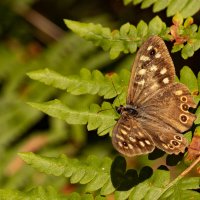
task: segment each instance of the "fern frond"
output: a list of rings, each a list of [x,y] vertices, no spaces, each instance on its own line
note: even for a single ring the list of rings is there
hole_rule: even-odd
[[[82,110],[74,110],[68,107],[61,102],[61,101],[56,99],[48,102],[42,103],[30,103],[28,104],[35,108],[53,117],[64,120],[68,123],[71,124],[87,124],[87,129],[90,130],[98,129],[98,134],[100,135],[104,135],[112,130],[113,127],[116,122],[117,115],[110,103],[106,102],[103,103],[101,107],[100,106],[96,104],[92,104],[89,109],[87,108],[82,108]]]
[[[144,9],[149,7],[153,5],[153,12],[158,12],[167,8],[166,13],[168,17],[175,15],[178,12],[180,12],[183,16],[185,18],[192,16],[199,11],[200,7],[200,0],[172,0],[174,1],[168,0],[123,0],[125,6],[126,5],[132,2],[135,6],[136,5],[141,3],[141,8]]]
[[[27,163],[39,171],[56,176],[62,176],[70,178],[70,182],[73,184],[78,183],[86,185],[84,190],[87,192],[93,192],[99,190],[101,195],[107,195],[113,193],[115,191],[115,198],[116,200],[133,199],[152,199],[156,200],[161,199],[178,199],[181,190],[183,197],[189,194],[193,197],[200,197],[200,194],[194,191],[191,191],[191,189],[198,189],[199,185],[200,177],[189,178],[185,178],[181,177],[175,180],[170,183],[170,172],[162,170],[156,170],[150,178],[141,183],[127,191],[116,191],[115,190],[117,189],[113,187],[110,176],[110,171],[112,159],[108,158],[104,158],[100,159],[95,156],[89,156],[85,161],[80,161],[76,159],[72,159],[68,158],[64,155],[59,156],[61,157],[56,158],[40,156],[32,153],[19,153],[20,157]],[[177,187],[180,192],[177,192]]]
[[[119,56],[120,52],[128,53],[132,53],[136,52],[137,48],[148,35],[155,35],[153,34],[161,35],[165,35],[167,32],[166,26],[164,22],[157,16],[151,20],[148,26],[144,21],[140,21],[140,22],[136,28],[135,26],[128,23],[127,23],[121,26],[120,30],[116,30],[112,31],[108,28],[102,27],[103,26],[99,24],[87,23],[81,23],[79,22],[66,19],[64,21],[68,28],[69,28],[80,36],[88,40],[92,41],[95,45],[100,46],[106,51],[110,50],[110,57],[113,59]]]
[[[47,85],[50,85],[56,88],[63,89],[61,90],[66,90],[70,93],[75,95],[88,94],[97,94],[101,96],[104,96],[105,99],[109,99],[114,97],[122,92],[124,84],[128,84],[128,81],[130,76],[130,72],[126,70],[122,70],[119,74],[120,75],[114,74],[112,76],[104,76],[100,71],[96,70],[95,69],[92,73],[87,69],[83,68],[80,72],[80,76],[72,76],[66,77],[52,70],[48,69],[44,69],[31,72],[30,71],[27,75],[32,79],[37,80]],[[117,90],[118,94],[116,93],[115,89]],[[114,84],[115,88],[113,86]]]
[[[105,200],[105,197],[100,196],[96,196],[96,198],[91,194],[83,194],[81,195],[76,192],[70,193],[72,194],[64,195],[58,194],[56,190],[52,187],[45,187],[47,188],[42,187],[38,187],[24,192],[12,189],[0,189],[0,194],[1,200],[36,200],[34,199],[41,200],[83,200]]]
[[[189,196],[189,194],[196,199],[200,198],[200,194],[194,191],[189,190],[192,189],[198,189],[199,187],[199,183],[200,179],[198,177],[192,178],[184,178],[181,180],[175,183],[169,188],[167,187],[170,183],[170,176],[169,171],[160,170],[156,170],[151,178],[141,183],[127,191],[116,191],[115,194],[115,199],[118,200],[124,200],[128,198],[131,199],[152,199],[156,200],[161,199],[179,199],[180,195],[181,192],[181,197],[180,199],[186,199],[188,198],[184,198]]]
[[[159,35],[163,38],[169,40],[175,40],[175,42],[171,52],[176,52],[181,50],[181,54],[184,59],[193,56],[194,52],[200,48],[200,28],[196,24],[192,24],[193,20],[191,17],[187,18],[183,24],[183,18],[180,22],[176,22],[177,18],[182,18],[181,14],[176,14],[173,19],[173,25],[169,27],[166,27],[166,24],[157,16],[150,21],[148,25],[143,21],[140,21],[137,26],[137,27],[128,23],[121,26],[120,30],[114,30],[112,31],[108,28],[103,27],[99,24],[88,23],[88,24],[70,20],[65,20],[66,25],[73,31],[80,36],[87,40],[92,41],[95,45],[100,46],[106,51],[110,51],[110,58],[115,59],[122,52],[126,54],[129,53],[134,53],[141,44],[148,36],[153,35]],[[169,34],[171,31],[171,35]]]
[[[20,157],[26,162],[39,171],[56,176],[63,176],[69,178],[72,184],[78,183],[86,185],[85,192],[91,192],[95,191],[100,190],[101,195],[106,195],[111,193],[115,190],[111,183],[110,174],[110,168],[112,160],[109,158],[105,158],[100,159],[99,157],[93,156],[89,156],[85,161],[80,161],[76,159],[67,158],[64,154],[57,158],[53,158],[41,156],[31,153],[20,153]]]

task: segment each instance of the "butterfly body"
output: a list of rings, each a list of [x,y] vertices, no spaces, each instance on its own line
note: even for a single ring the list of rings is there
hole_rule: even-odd
[[[117,150],[124,155],[128,156],[132,156],[149,153],[153,151],[155,147],[159,148],[170,154],[177,154],[184,151],[187,146],[187,141],[181,133],[189,129],[196,117],[187,110],[191,107],[195,108],[196,106],[190,93],[186,86],[180,83],[174,83],[175,71],[173,63],[166,47],[162,39],[157,36],[151,36],[140,48],[137,54],[133,65],[128,89],[128,93],[126,101],[126,106],[121,106],[117,108],[117,111],[121,116],[117,122],[113,130],[112,143]]]

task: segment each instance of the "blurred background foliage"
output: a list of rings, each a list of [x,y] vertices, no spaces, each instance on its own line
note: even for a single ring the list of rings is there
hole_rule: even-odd
[[[45,115],[41,112],[30,107],[26,102],[41,102],[50,100],[56,98],[60,99],[72,108],[80,108],[94,103],[99,103],[103,100],[96,95],[90,95],[74,96],[60,91],[28,78],[26,73],[35,70],[47,67],[64,75],[78,74],[81,68],[98,69],[105,73],[117,71],[123,68],[130,69],[134,55],[121,55],[117,60],[110,60],[108,52],[104,52],[90,43],[82,39],[67,29],[62,19],[68,19],[87,22],[99,23],[112,29],[120,27],[124,23],[129,22],[136,25],[142,19],[148,23],[155,15],[150,8],[141,11],[140,5],[134,6],[130,5],[124,6],[122,0],[59,0],[55,1],[51,0],[22,0],[18,1],[10,0],[1,0],[0,5],[0,96],[0,157],[1,161],[0,166],[0,188],[5,188],[22,189],[38,185],[44,185],[54,183],[54,187],[63,192],[68,192],[76,190],[76,186],[68,184],[66,179],[60,177],[59,179],[39,173],[23,163],[17,156],[17,152],[33,151],[43,155],[56,156],[62,153],[66,154],[70,157],[78,157],[82,160],[91,153],[101,157],[107,155],[114,156],[115,154],[108,135],[103,137],[97,137],[96,132],[92,131],[88,133],[85,126],[77,125],[74,126],[66,124],[65,122]],[[197,65],[199,56],[198,50],[193,57],[186,60],[181,59],[179,52],[172,55],[178,74],[183,65],[189,65],[197,75],[198,69]],[[150,162],[145,155],[142,159],[136,161],[130,160],[134,165],[139,167]],[[171,24],[171,18],[167,18],[165,11],[157,13],[168,26]],[[199,24],[200,19],[198,13],[193,16],[196,24]],[[163,160],[154,161],[155,168],[163,163]]]

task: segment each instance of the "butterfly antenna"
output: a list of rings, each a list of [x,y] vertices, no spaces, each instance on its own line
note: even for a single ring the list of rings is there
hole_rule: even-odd
[[[119,100],[119,95],[117,91],[113,81],[111,76],[111,81],[114,89],[117,95],[117,100],[118,98],[119,105],[121,105],[120,98]]]

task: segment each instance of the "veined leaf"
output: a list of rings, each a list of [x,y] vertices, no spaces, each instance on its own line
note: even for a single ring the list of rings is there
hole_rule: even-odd
[[[31,72],[27,73],[27,75],[31,78],[35,80],[37,80],[47,85],[49,85],[59,89],[66,90],[70,93],[75,95],[88,94],[97,94],[104,97],[106,99],[112,98],[121,93],[123,89],[122,84],[124,87],[124,83],[127,83],[129,79],[130,73],[130,72],[126,70],[122,70],[119,75],[115,74],[109,76],[109,75],[104,76],[100,71],[96,70],[95,69],[92,73],[87,69],[83,68],[80,72],[80,76],[71,76],[67,77],[60,74],[52,70],[48,69],[44,69]]]
[[[110,57],[113,59],[117,58],[121,52],[128,53],[132,53],[136,52],[137,48],[148,34],[159,34],[164,29],[162,28],[166,29],[166,25],[162,22],[160,18],[157,16],[150,21],[149,26],[149,31],[147,31],[147,25],[144,23],[140,23],[140,24],[137,28],[133,25],[127,23],[121,26],[120,30],[114,30],[111,32],[109,28],[102,27],[100,24],[96,24],[88,23],[88,24],[70,20],[64,20],[66,25],[73,31],[80,36],[88,40],[92,41],[95,45],[100,46],[106,51],[110,50]],[[139,33],[141,29],[142,33]]]
[[[198,86],[197,79],[193,72],[188,66],[185,66],[181,69],[180,74],[180,82],[184,84],[189,88],[190,92],[194,95],[198,92]]]
[[[94,197],[94,195],[90,194],[83,194],[81,195],[76,192],[70,193],[72,194],[64,195],[58,194],[54,188],[52,187],[45,187],[47,188],[41,187],[36,187],[38,188],[34,188],[28,191],[23,191],[25,192],[15,190],[13,189],[0,189],[0,194],[1,200],[43,200],[106,200],[105,197],[99,196]]]
[[[61,155],[61,156],[57,158],[53,158],[41,156],[31,153],[19,153],[20,157],[26,162],[36,169],[47,174],[51,174],[55,176],[60,176],[71,177],[69,182],[76,183],[87,184],[86,187],[86,192],[92,192],[98,190],[107,184],[108,184],[108,180],[110,182],[110,186],[108,191],[108,187],[105,194],[102,190],[102,195],[106,195],[111,193],[115,190],[114,189],[111,183],[110,176],[109,172],[112,160],[108,158],[104,158],[100,159],[98,157],[94,156],[90,156],[84,161],[79,161],[76,159],[72,159],[68,158],[64,155]],[[75,179],[78,181],[74,181],[74,177],[78,177]]]
[[[92,104],[88,110],[87,108],[80,110],[74,110],[68,107],[58,100],[54,100],[44,103],[29,103],[32,107],[36,108],[53,117],[55,117],[66,121],[67,123],[72,124],[87,124],[88,130],[93,130],[98,128],[98,131],[99,135],[103,135],[107,133],[112,130],[113,127],[116,122],[115,119],[117,116],[110,103],[106,102],[103,103],[101,108],[96,104]]]
[[[186,18],[190,16],[192,16],[199,11],[200,7],[200,0],[123,0],[124,4],[124,5],[128,5],[130,3],[134,3],[132,4],[136,5],[141,3],[141,8],[144,9],[150,7],[152,4],[153,6],[153,12],[158,12],[164,9],[168,9],[167,10],[166,12],[168,17],[173,15],[179,12],[183,15],[184,18]]]

